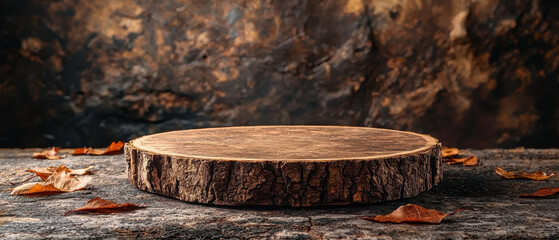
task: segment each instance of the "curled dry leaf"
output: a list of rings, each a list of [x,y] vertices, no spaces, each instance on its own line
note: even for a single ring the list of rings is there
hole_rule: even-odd
[[[27,183],[17,187],[13,189],[10,195],[22,195],[31,197],[51,195],[56,194],[75,191],[84,189],[87,185],[93,179],[89,177],[78,178],[71,176],[70,172],[64,171],[57,171],[50,176],[45,182],[39,182]]]
[[[446,216],[453,215],[464,209],[459,209],[454,212],[450,214],[445,214],[433,209],[427,209],[415,204],[407,204],[400,207],[391,213],[387,215],[378,215],[374,217],[362,217],[362,219],[372,221],[380,222],[401,223],[434,223],[432,224],[440,223]]]
[[[441,154],[444,159],[444,163],[449,164],[461,164],[464,166],[473,166],[478,165],[478,161],[477,157],[474,156],[462,157],[456,155],[460,154],[460,150],[456,148],[449,148],[443,147]]]
[[[17,185],[25,183],[30,180],[36,177],[38,177],[38,175],[35,175],[31,176],[23,180],[18,182],[14,182],[10,181],[8,182],[12,185]]]
[[[458,148],[451,148],[443,147],[441,153],[442,157],[449,157],[454,156],[459,154],[460,152]]]
[[[557,174],[549,174],[549,175],[544,172],[540,171],[538,171],[534,173],[523,173],[525,172],[519,173],[515,173],[507,171],[499,167],[496,167],[494,171],[500,176],[505,179],[528,179],[540,181],[545,180]]]
[[[79,148],[75,149],[73,155],[112,155],[119,154],[123,153],[124,142],[120,141],[116,142],[112,142],[105,150],[97,150],[90,147],[88,149],[87,147]]]
[[[540,188],[542,189],[538,189],[535,193],[529,194],[523,194],[519,195],[519,197],[524,198],[548,198],[559,197],[559,188]]]
[[[64,171],[69,172],[71,176],[80,175],[84,175],[91,174],[91,169],[95,166],[89,166],[85,168],[81,169],[70,169],[65,166],[65,165],[61,165],[57,167],[41,167],[37,168],[29,169],[26,171],[29,172],[37,174],[37,176],[41,177],[42,180],[46,180],[54,173],[60,171]]]
[[[85,212],[103,214],[127,212],[146,207],[144,206],[140,206],[130,203],[119,204],[111,201],[97,197],[92,199],[84,206],[77,209],[66,212],[64,216],[68,215],[69,213],[78,212]]]
[[[446,164],[461,164],[464,166],[474,166],[478,164],[478,162],[477,157],[473,156],[468,156],[470,157],[460,158],[446,158],[445,161]]]
[[[40,159],[44,159],[55,160],[61,158],[65,156],[58,155],[59,148],[55,147],[53,147],[48,150],[46,150],[42,152],[34,152],[33,154],[33,158]]]

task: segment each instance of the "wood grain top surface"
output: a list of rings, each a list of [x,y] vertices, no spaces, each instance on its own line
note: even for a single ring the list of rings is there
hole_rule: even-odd
[[[283,125],[281,126],[255,126],[211,128],[174,131],[144,136],[131,141],[131,145],[141,150],[158,154],[178,156],[189,158],[226,160],[318,160],[371,159],[408,154],[428,149],[439,142],[430,136],[409,132],[363,127],[327,126],[301,126]]]

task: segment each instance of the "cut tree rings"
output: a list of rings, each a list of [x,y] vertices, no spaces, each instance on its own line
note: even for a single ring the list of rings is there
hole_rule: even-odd
[[[129,181],[142,190],[183,200],[188,202],[221,205],[269,205],[304,206],[373,203],[411,197],[430,189],[442,179],[441,160],[441,145],[437,139],[426,135],[409,132],[375,128],[335,126],[287,126],[256,126],[212,128],[174,131],[144,136],[133,140],[125,145],[125,154]]]

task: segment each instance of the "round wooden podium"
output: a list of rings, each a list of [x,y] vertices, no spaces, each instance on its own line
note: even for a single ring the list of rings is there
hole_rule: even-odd
[[[211,128],[175,131],[150,135],[131,140],[125,147],[125,154],[128,166],[128,177],[132,184],[143,190],[190,202],[223,205],[276,205],[299,206],[330,205],[379,202],[415,196],[433,187],[442,179],[440,145],[439,141],[429,136],[410,132],[363,127],[325,126],[258,126]]]

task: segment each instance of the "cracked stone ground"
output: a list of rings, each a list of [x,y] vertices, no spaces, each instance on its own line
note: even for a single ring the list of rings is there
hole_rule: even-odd
[[[188,203],[142,191],[132,186],[127,180],[125,159],[122,155],[110,156],[72,156],[59,160],[39,160],[31,158],[32,152],[38,149],[1,149],[0,154],[0,189],[13,187],[9,182],[27,178],[26,168],[56,166],[63,164],[71,168],[79,168],[95,164],[94,180],[85,190],[46,197],[30,198],[10,195],[6,192],[0,194],[0,239],[40,238],[44,239],[67,238],[93,239],[104,238],[164,238],[175,237],[201,239],[236,238],[284,238],[288,239],[363,238],[399,239],[406,238],[555,238],[559,237],[559,199],[533,199],[517,198],[517,194],[534,192],[540,187],[559,187],[559,177],[554,177],[547,181],[511,180],[502,180],[492,170],[498,166],[509,170],[558,172],[559,168],[559,149],[539,150],[530,149],[465,151],[477,156],[481,160],[482,166],[469,167],[444,165],[444,180],[435,188],[412,198],[378,204],[303,208],[275,207],[223,207]],[[390,213],[399,206],[409,202],[448,213],[463,207],[472,208],[476,211],[463,211],[437,225],[387,224],[364,221],[359,217]],[[75,214],[63,217],[64,212],[80,207],[95,196],[118,202],[127,202],[148,205],[147,208],[124,214],[98,215]]]

